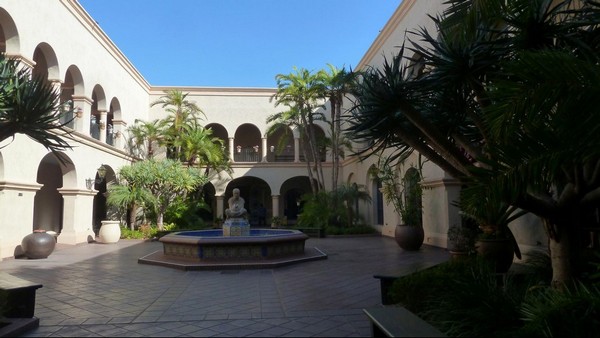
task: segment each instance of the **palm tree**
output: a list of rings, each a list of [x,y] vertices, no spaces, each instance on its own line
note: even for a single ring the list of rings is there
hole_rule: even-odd
[[[5,54],[0,54],[0,142],[13,137],[18,133],[24,134],[54,153],[61,162],[66,160],[58,152],[72,147],[60,136],[59,132],[69,133],[64,128],[71,120],[60,123],[60,117],[73,111],[63,111],[59,101],[59,94],[47,80],[37,77],[32,77],[30,69],[21,66],[19,61],[6,58]]]
[[[201,117],[204,117],[204,113],[196,103],[187,100],[188,93],[184,93],[178,90],[173,89],[165,92],[166,94],[151,103],[151,107],[159,105],[169,113],[169,116],[163,120],[166,128],[164,134],[167,147],[167,158],[180,160],[181,152],[180,147],[173,145],[186,127],[195,122]]]
[[[200,168],[204,167],[204,172],[205,176],[209,177],[213,175],[218,174],[223,171],[229,172],[231,171],[228,159],[225,153],[223,140],[217,137],[212,137],[212,129],[207,129],[194,122],[191,126],[187,126],[174,145],[178,146],[181,150],[181,156],[190,167],[196,165]]]
[[[339,186],[338,186],[336,190],[331,192],[334,197],[334,201],[338,200],[344,203],[344,208],[346,212],[346,216],[347,226],[350,228],[355,220],[355,216],[359,212],[354,208],[358,209],[358,204],[360,201],[371,202],[371,197],[366,190],[364,185],[358,185],[354,183],[345,183]]]
[[[356,140],[374,141],[369,151],[394,150],[397,157],[417,151],[466,185],[499,192],[505,202],[538,215],[543,221],[550,239],[554,286],[561,287],[575,275],[571,265],[579,249],[577,245],[583,219],[600,203],[600,177],[597,173],[600,166],[599,108],[600,92],[598,77],[600,7],[596,3],[579,1],[517,0],[507,2],[455,0],[449,2],[449,7],[442,17],[433,19],[439,33],[435,37],[424,28],[413,33],[421,43],[413,43],[410,51],[419,57],[405,57],[406,47],[390,62],[386,61],[382,69],[369,69],[362,75],[356,93],[357,102],[351,113],[351,130]],[[425,66],[418,73],[411,70],[406,60]]]
[[[128,129],[130,137],[130,142],[129,147],[131,152],[146,159],[152,159],[155,154],[155,148],[161,145],[164,138],[164,129],[163,125],[164,123],[159,120],[147,121],[136,119],[135,124]]]
[[[128,221],[131,230],[135,230],[136,219],[138,208],[139,206],[148,207],[153,207],[156,203],[154,196],[150,191],[132,183],[128,185],[125,181],[123,184],[110,184],[108,188],[107,204],[129,211],[129,217]],[[122,175],[125,176],[124,171],[121,171]]]
[[[336,191],[339,174],[339,162],[343,155],[343,146],[345,144],[341,126],[342,107],[344,98],[352,91],[351,89],[355,82],[356,74],[351,71],[346,71],[345,68],[339,69],[328,63],[329,72],[322,70],[318,73],[321,83],[323,92],[322,94],[324,98],[328,99],[330,106],[330,128],[331,134],[330,145],[332,161],[332,191]]]
[[[279,74],[276,76],[277,86],[277,93],[273,95],[272,100],[275,99],[275,106],[283,105],[287,107],[287,111],[275,114],[267,119],[267,123],[273,123],[276,125],[292,125],[299,129],[300,135],[300,140],[304,146],[303,148],[304,156],[307,165],[307,169],[313,193],[315,193],[324,187],[324,179],[317,140],[314,129],[314,124],[315,120],[320,118],[315,111],[319,104],[321,97],[322,87],[318,76],[305,69],[294,67],[294,73],[286,74]]]

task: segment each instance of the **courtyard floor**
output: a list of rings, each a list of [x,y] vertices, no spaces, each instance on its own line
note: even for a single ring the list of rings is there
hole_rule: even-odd
[[[139,258],[162,249],[162,243],[137,240],[121,240],[116,244],[89,243],[75,246],[59,245],[46,260],[6,259],[0,262],[0,270],[33,282],[43,284],[37,291],[35,314],[40,320],[40,328],[27,332],[26,337],[156,336],[165,337],[207,336],[340,337],[361,337],[370,335],[369,322],[362,308],[382,306],[379,281],[372,276],[378,274],[407,274],[420,268],[448,260],[449,256],[445,249],[425,245],[417,252],[402,251],[392,238],[377,236],[361,237],[344,237],[310,238],[306,243],[307,248],[316,247],[328,255],[327,259],[270,269],[190,271],[137,263]]]

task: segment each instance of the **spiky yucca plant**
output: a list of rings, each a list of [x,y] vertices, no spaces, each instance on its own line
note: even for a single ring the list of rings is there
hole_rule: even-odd
[[[22,66],[18,60],[7,58],[4,54],[0,54],[0,142],[13,137],[18,133],[24,134],[54,153],[72,147],[60,135],[69,132],[64,128],[71,120],[61,123],[60,119],[62,115],[68,113],[60,109],[59,94],[46,79],[32,76],[30,69]]]

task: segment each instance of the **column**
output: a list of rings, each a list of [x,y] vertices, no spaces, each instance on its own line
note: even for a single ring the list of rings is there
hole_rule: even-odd
[[[63,196],[64,205],[63,206],[63,227],[58,239],[58,243],[74,244],[90,242],[96,239],[93,230],[93,222],[92,218],[94,205],[93,201],[97,191],[93,190],[63,189],[59,189],[59,193]]]
[[[279,195],[272,195],[272,217],[274,218],[279,216]],[[271,225],[273,228],[274,226],[273,221]]]
[[[300,145],[299,138],[294,137],[294,162],[300,162]]]
[[[125,137],[124,133],[126,132],[127,123],[122,120],[113,120],[114,143],[114,147],[121,150],[125,148]]]
[[[105,143],[106,143],[106,138],[107,118],[107,111],[103,110],[98,110],[99,116],[100,114],[99,131],[99,138],[100,142]]]
[[[267,162],[267,138],[262,138],[262,162]]]
[[[234,157],[234,138],[230,137],[228,141],[229,141],[229,154],[230,160],[231,162],[235,162]]]
[[[272,216],[274,217],[279,216],[279,199],[280,195],[272,195]]]
[[[224,219],[224,196],[222,195],[218,196],[216,196],[216,213],[215,217],[218,217]]]
[[[79,132],[85,135],[90,135],[90,120],[92,100],[84,96],[73,96],[73,105],[75,113],[74,130]]]
[[[58,103],[60,103],[60,96],[62,88],[61,89],[62,83],[59,79],[55,79],[57,80],[50,80],[52,88],[53,88],[56,93],[58,93],[57,102]],[[60,111],[60,108],[59,109]]]
[[[35,196],[37,192],[43,185],[35,183],[28,183],[0,181],[0,222],[2,229],[0,239],[0,259],[10,257],[14,257],[15,254],[23,253],[14,250],[20,246],[22,239],[33,231]]]

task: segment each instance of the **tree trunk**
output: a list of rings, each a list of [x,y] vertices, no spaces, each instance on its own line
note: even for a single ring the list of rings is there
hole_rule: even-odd
[[[164,212],[163,211],[159,211],[157,217],[157,226],[160,231],[164,230],[163,220],[164,214]]]
[[[566,224],[560,223],[555,223],[548,219],[542,219],[549,238],[549,247],[552,270],[552,280],[551,284],[554,289],[563,289],[572,278],[571,255],[571,243],[568,229]]]
[[[554,238],[549,238],[549,245],[552,268],[552,287],[556,289],[563,289],[571,279],[570,247],[570,242],[567,235],[561,237],[559,242]]]
[[[136,218],[137,212],[137,206],[134,202],[133,206],[132,204],[129,211],[130,212],[129,216],[129,220],[130,228],[133,232],[135,229]]]

